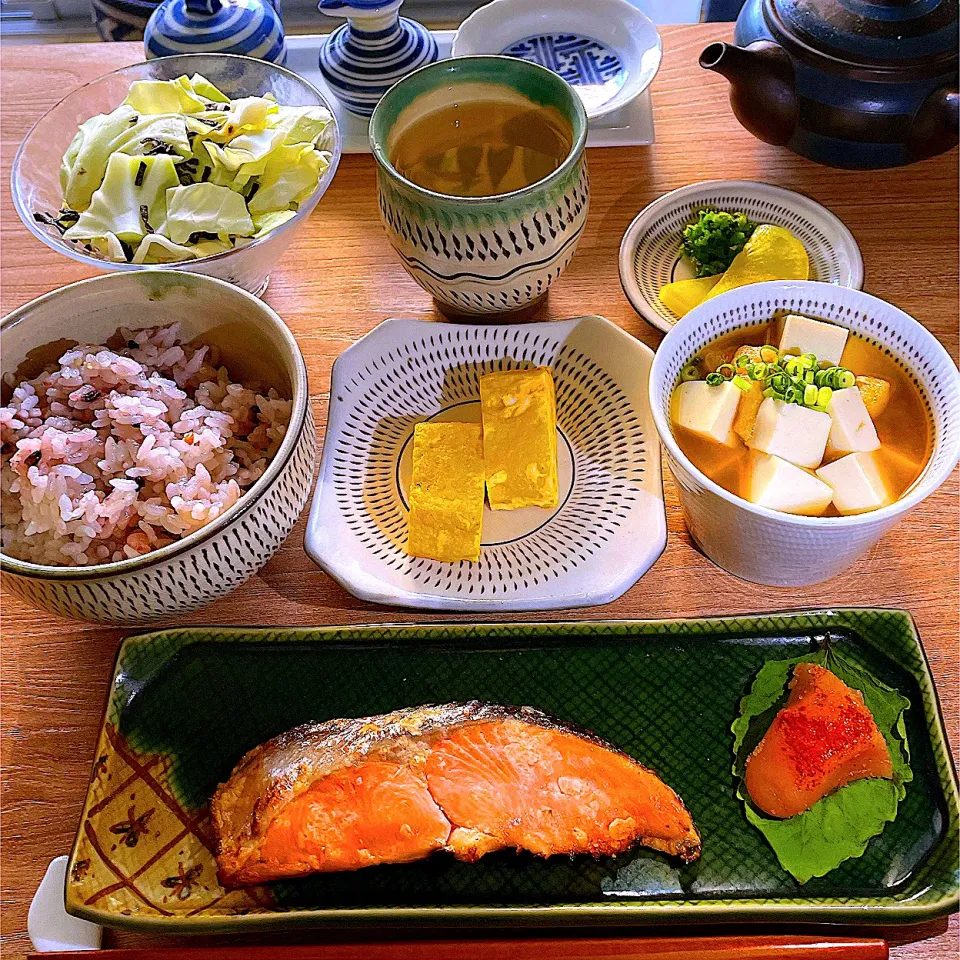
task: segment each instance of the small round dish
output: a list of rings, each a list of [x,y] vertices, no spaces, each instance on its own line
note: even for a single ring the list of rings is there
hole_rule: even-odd
[[[802,241],[810,261],[810,279],[859,290],[863,282],[863,260],[856,240],[842,221],[822,205],[803,195],[787,189],[756,181],[729,181],[715,180],[691,184],[665,194],[642,210],[625,232],[619,250],[619,274],[624,293],[635,310],[652,325],[668,333],[679,319],[657,299],[659,291],[666,283],[693,277],[693,268],[680,255],[681,231],[686,224],[696,219],[697,211],[707,207],[744,213],[758,223],[767,223],[787,228]]]
[[[259,380],[292,401],[290,421],[279,448],[261,476],[223,513],[191,534],[136,558],[84,566],[61,566],[30,562],[0,552],[4,588],[34,605],[63,616],[96,622],[134,625],[159,621],[191,611],[232,591],[260,569],[283,543],[304,507],[312,484],[316,441],[304,360],[292,334],[278,315],[255,296],[216,278],[165,270],[101,276],[62,287],[15,310],[2,321],[2,373],[34,375],[44,347],[70,342],[105,343],[121,326],[139,329],[179,322],[184,342],[196,340],[217,347],[228,372],[244,380]]]
[[[136,273],[166,269],[206,275],[229,281],[259,296],[265,291],[273,268],[326,191],[336,171],[341,153],[341,136],[334,111],[312,84],[282,67],[260,60],[236,55],[203,53],[158,58],[119,69],[73,91],[41,117],[24,138],[14,158],[11,175],[11,190],[16,210],[27,229],[47,246],[91,268],[111,273]],[[259,239],[232,250],[212,256],[168,264],[139,264],[113,261],[87,254],[81,244],[65,240],[55,229],[36,221],[35,214],[52,214],[61,208],[63,197],[60,181],[61,159],[76,134],[79,125],[97,114],[108,113],[122,103],[135,80],[168,80],[199,73],[232,98],[271,93],[281,105],[293,106],[321,106],[331,112],[330,163],[311,195],[301,202],[296,216]]]
[[[631,102],[650,86],[659,68],[662,56],[662,43],[655,25],[645,14],[626,0],[593,0],[588,5],[574,0],[549,0],[543,3],[531,3],[527,0],[495,0],[476,11],[462,23],[454,38],[452,52],[453,57],[488,54],[503,54],[533,61],[556,72],[579,92],[591,120],[615,113]]]

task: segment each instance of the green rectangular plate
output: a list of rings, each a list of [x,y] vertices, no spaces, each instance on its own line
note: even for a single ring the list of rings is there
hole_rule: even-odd
[[[157,930],[206,932],[290,927],[299,924],[543,924],[783,921],[908,923],[948,914],[958,903],[958,789],[932,679],[912,621],[904,611],[852,609],[705,620],[280,629],[183,628],[128,638],[120,648],[90,786],[67,875],[66,900],[68,912],[102,924]],[[530,705],[592,730],[655,770],[683,797],[703,834],[703,857],[689,866],[643,848],[617,858],[549,858],[501,851],[468,865],[441,853],[418,863],[377,867],[228,892],[217,885],[206,802],[246,750],[299,723],[387,712],[404,706],[472,699]],[[915,777],[893,823],[856,859],[801,887],[782,869],[761,834],[748,824],[735,794],[730,723],[761,664],[806,653],[827,634],[838,650],[908,697],[907,728]]]

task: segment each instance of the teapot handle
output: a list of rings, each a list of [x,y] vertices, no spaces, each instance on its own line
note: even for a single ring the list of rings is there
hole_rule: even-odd
[[[946,151],[957,145],[960,140],[960,93],[956,85],[937,88],[921,106],[914,119],[909,145],[912,159],[922,159]]]

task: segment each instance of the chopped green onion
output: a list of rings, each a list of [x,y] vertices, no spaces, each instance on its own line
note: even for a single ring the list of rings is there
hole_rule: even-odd
[[[815,354],[808,353],[801,356],[800,360],[807,368],[814,369],[819,368],[819,361]]]
[[[681,371],[681,381],[686,382],[698,380],[700,379],[700,372],[697,366],[693,364],[689,364]]]
[[[726,382],[725,378],[717,372],[712,372],[706,375],[706,383],[711,386],[718,386]]]
[[[812,384],[808,384],[804,390],[802,400],[804,406],[811,407],[817,403],[818,395],[818,388]]]
[[[830,402],[833,392],[832,388],[828,386],[821,386],[818,390],[816,404],[825,408]]]
[[[779,350],[771,345],[764,345],[760,347],[760,356],[762,361],[769,363],[775,363],[779,360],[780,356]]]
[[[731,382],[740,390],[743,392],[747,392],[751,390],[751,381],[747,378],[739,374],[734,376]]]
[[[752,362],[748,354],[746,352],[739,354],[734,358],[734,364],[738,371],[748,371]]]
[[[751,380],[756,381],[764,380],[766,377],[768,365],[762,362],[751,364],[748,369],[748,374]]]
[[[815,380],[815,375],[813,370],[807,370],[803,375],[803,379],[804,383],[809,384],[813,384]]]
[[[840,389],[848,388],[854,386],[856,379],[854,374],[848,370],[842,370],[838,376],[838,385]]]
[[[776,392],[770,387],[764,388],[763,394],[764,398],[776,398]]]
[[[726,380],[730,379],[737,373],[733,365],[729,363],[723,363],[718,366],[715,372],[721,375]]]

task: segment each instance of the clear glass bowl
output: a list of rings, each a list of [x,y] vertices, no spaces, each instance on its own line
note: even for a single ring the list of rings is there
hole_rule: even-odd
[[[151,60],[117,70],[73,91],[43,116],[28,133],[15,156],[10,179],[14,205],[22,221],[33,234],[51,248],[93,268],[107,272],[123,272],[170,269],[203,274],[226,280],[260,296],[267,287],[270,272],[328,187],[336,171],[341,153],[341,135],[333,110],[317,89],[289,70],[264,61],[228,54],[191,54]],[[280,104],[291,106],[325,106],[333,117],[332,160],[312,195],[301,203],[296,216],[265,236],[242,247],[213,256],[170,264],[135,264],[110,261],[87,253],[80,245],[63,239],[55,228],[35,221],[34,213],[55,214],[63,204],[59,172],[62,157],[81,123],[95,115],[112,111],[125,99],[132,81],[146,79],[166,80],[199,72],[231,98],[272,93]]]

